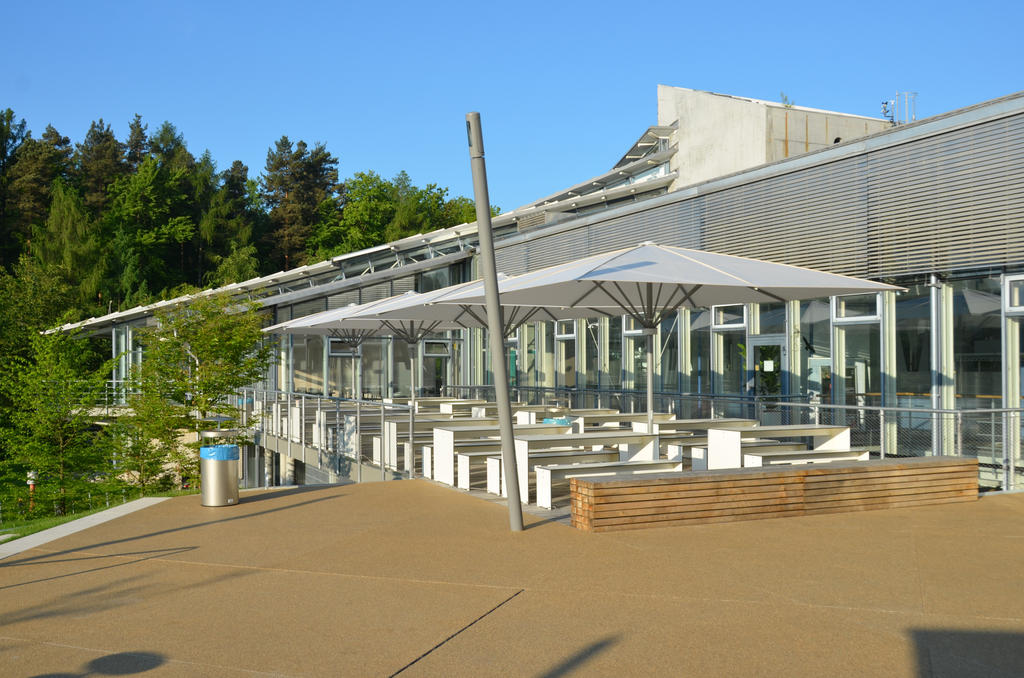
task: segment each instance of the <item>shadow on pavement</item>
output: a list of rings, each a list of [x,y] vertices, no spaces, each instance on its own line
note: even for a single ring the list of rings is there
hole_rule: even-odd
[[[921,678],[1018,678],[1024,675],[1024,633],[992,631],[973,631],[949,629],[915,629],[910,632],[917,652],[917,675]]]
[[[609,636],[581,649],[554,667],[542,674],[537,678],[558,678],[575,673],[585,664],[597,655],[606,650],[619,641],[619,636]]]
[[[238,521],[287,510],[315,503],[337,499],[345,495],[326,496],[299,503],[273,508],[269,508],[261,511],[206,521],[133,536],[115,540],[86,545],[60,551],[25,557],[13,560],[9,558],[0,562],[0,569],[34,564],[45,559],[99,547],[115,545],[152,537],[175,533],[216,524]],[[274,498],[286,498],[296,496],[296,491],[283,494],[274,492]],[[222,507],[218,510],[233,510],[251,501],[248,497],[245,503],[241,502],[237,505],[232,507]]]
[[[85,678],[89,676],[118,676],[138,674],[157,668],[167,662],[165,657],[159,653],[141,652],[124,652],[100,657],[89,662],[83,667],[83,671],[78,673],[62,673],[40,674],[31,678]]]
[[[170,587],[147,583],[145,577],[140,575],[118,580],[114,582],[63,595],[50,601],[33,601],[28,607],[18,610],[6,610],[0,620],[0,628],[13,626],[23,622],[57,618],[70,615],[77,616],[89,615],[137,603],[140,599],[160,597],[172,599],[185,591],[195,591],[202,587],[211,586],[250,575],[253,572],[232,570],[198,581],[191,581],[186,585]],[[0,675],[4,675],[1,667]]]

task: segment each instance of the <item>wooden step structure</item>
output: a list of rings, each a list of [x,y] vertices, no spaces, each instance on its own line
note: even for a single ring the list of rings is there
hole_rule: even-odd
[[[914,506],[976,500],[978,496],[978,467],[976,458],[941,457],[895,458],[859,462],[700,471],[640,477],[570,478],[571,524],[581,530],[596,532],[668,526],[688,525]]]

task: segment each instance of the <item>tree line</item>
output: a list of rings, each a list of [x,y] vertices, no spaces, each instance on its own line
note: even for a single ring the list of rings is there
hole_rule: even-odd
[[[177,128],[168,121],[151,130],[138,114],[130,122],[127,138],[119,139],[103,118],[92,122],[83,140],[74,143],[51,125],[36,136],[11,108],[0,110],[0,264],[7,274],[17,276],[31,267],[64,283],[71,295],[67,307],[86,317],[139,305],[195,288],[225,285],[423,232],[475,220],[473,200],[448,196],[448,189],[432,184],[417,188],[403,171],[389,180],[372,171],[360,171],[340,181],[338,160],[322,142],[311,145],[283,136],[269,147],[265,167],[257,177],[238,159],[223,171],[207,151],[196,158]]]

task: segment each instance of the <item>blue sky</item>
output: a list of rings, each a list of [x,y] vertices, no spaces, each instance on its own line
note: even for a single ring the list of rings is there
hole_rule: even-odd
[[[657,83],[773,100],[783,92],[797,105],[877,116],[881,102],[901,90],[916,90],[919,118],[1022,90],[1024,9],[1016,2],[831,4],[816,2],[763,3],[447,2],[92,2],[37,0],[6,5],[0,52],[0,109],[11,107],[37,135],[49,124],[79,142],[93,119],[103,118],[123,140],[135,112],[154,129],[166,119],[175,124],[196,156],[208,148],[222,170],[240,158],[255,177],[264,167],[267,150],[279,136],[321,142],[338,158],[341,177],[369,169],[389,177],[404,168],[418,186],[433,183],[449,187],[453,195],[472,195],[464,117],[471,110],[481,111],[492,202],[508,210],[608,170],[655,119]]]

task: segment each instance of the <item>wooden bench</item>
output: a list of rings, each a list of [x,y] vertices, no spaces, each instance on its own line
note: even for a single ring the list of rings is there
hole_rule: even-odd
[[[676,460],[642,460],[596,463],[541,465],[535,467],[536,481],[537,507],[552,509],[552,487],[554,483],[568,479],[632,475],[672,472],[683,473],[684,460]]]
[[[848,450],[814,449],[781,449],[777,446],[754,449],[742,447],[743,467],[755,467],[785,464],[800,464],[833,463],[839,461],[865,461],[869,459],[870,452],[869,448],[852,448]]]
[[[752,468],[682,473],[664,476],[599,478],[571,477],[570,483],[572,525],[580,529],[595,532],[677,525],[686,525],[890,508],[899,508],[975,500],[978,495],[978,465],[976,459],[957,457],[920,457],[916,458],[893,458],[862,462]]]

